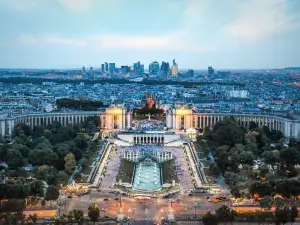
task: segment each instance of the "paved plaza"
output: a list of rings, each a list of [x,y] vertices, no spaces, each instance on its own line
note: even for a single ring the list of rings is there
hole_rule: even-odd
[[[117,181],[116,180],[116,176],[117,176],[120,164],[121,155],[121,151],[118,150],[118,148],[114,148],[111,152],[110,160],[107,163],[107,170],[105,175],[102,179],[101,185],[100,186],[102,190],[110,190],[114,183],[119,182]]]
[[[175,157],[176,171],[178,178],[179,184],[182,190],[194,189],[194,186],[191,179],[188,168],[188,164],[186,160],[186,155],[185,157],[184,151],[182,147],[165,147],[163,148],[167,151],[171,151],[174,155]]]

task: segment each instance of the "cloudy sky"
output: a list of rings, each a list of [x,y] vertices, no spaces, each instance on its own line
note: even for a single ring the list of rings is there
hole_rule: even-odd
[[[210,64],[217,69],[228,68],[234,69],[245,68],[279,68],[291,66],[300,66],[300,0],[0,0],[0,68],[79,68],[83,66],[92,66],[98,68],[104,62],[114,62],[118,65],[131,65],[138,60],[147,65],[152,61],[171,61],[174,57],[180,68],[204,69]]]

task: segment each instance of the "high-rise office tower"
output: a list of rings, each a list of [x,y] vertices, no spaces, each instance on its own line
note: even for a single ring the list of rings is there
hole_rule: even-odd
[[[141,75],[145,74],[144,73],[144,65],[142,63],[139,68],[139,72],[137,72]]]
[[[213,76],[214,75],[214,71],[213,67],[209,66],[208,69],[208,74],[209,76]]]
[[[108,72],[109,70],[108,64],[109,63],[105,62],[105,72]]]
[[[138,61],[138,62],[133,64],[133,71],[137,73],[139,71],[140,65],[140,61]]]
[[[85,73],[86,71],[86,69],[84,65],[82,68],[82,73]]]
[[[170,66],[168,62],[164,62],[164,60],[161,65],[160,71],[162,75],[167,75],[168,74],[170,70]]]
[[[152,62],[149,66],[149,73],[152,74],[158,74],[160,67],[158,62],[156,61]]]
[[[101,64],[101,73],[104,74],[105,70],[104,64]]]
[[[109,74],[112,75],[114,74],[115,70],[115,63],[109,63]]]
[[[173,66],[172,64],[171,70],[170,77],[175,78],[179,77],[178,76],[178,74],[179,72],[177,63],[175,62],[175,58],[173,61]]]
[[[194,70],[193,69],[189,69],[187,73],[188,77],[193,77],[194,75]]]
[[[125,74],[130,72],[130,67],[128,66],[121,66],[121,70],[122,74]]]

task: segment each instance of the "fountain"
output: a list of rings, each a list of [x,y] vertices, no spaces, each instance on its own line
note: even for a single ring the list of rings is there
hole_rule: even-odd
[[[156,162],[149,158],[146,158],[146,159],[140,162],[136,165],[136,169],[134,179],[133,185],[133,189],[141,191],[149,191],[160,190],[161,188],[160,170],[159,166]]]

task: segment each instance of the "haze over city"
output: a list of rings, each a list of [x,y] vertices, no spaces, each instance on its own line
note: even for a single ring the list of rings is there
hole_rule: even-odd
[[[57,225],[162,225],[283,224],[300,225],[300,217],[300,0],[0,0],[0,225],[34,224]]]
[[[219,69],[244,69],[281,68],[299,66],[300,48],[298,41],[300,37],[300,2],[296,0],[244,0],[240,1],[232,0],[223,1],[217,0],[208,1],[202,0],[154,0],[148,1],[128,0],[11,0],[0,0],[0,26],[2,30],[0,40],[0,68],[80,68],[84,65],[88,67],[99,67],[102,62],[115,62],[118,66],[127,65],[140,61],[146,65],[154,61],[171,61],[174,57],[182,69],[205,69],[209,64]]]

